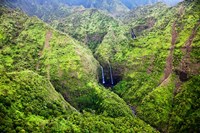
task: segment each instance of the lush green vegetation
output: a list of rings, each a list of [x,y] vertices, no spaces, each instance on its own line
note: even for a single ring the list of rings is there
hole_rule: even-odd
[[[91,131],[107,132],[124,131],[131,132],[133,128],[139,131],[149,131],[154,132],[156,131],[139,119],[134,117],[131,110],[119,96],[99,85],[98,86],[97,73],[98,63],[94,58],[91,51],[87,47],[80,45],[80,43],[67,35],[54,30],[35,17],[31,18],[18,11],[4,8],[1,8],[1,54],[0,52],[1,60],[1,88],[0,92],[1,100],[1,131],[6,132],[23,132],[40,131],[45,132],[47,131],[52,132],[57,131],[86,132]],[[91,112],[83,115],[77,111],[85,112],[84,110]],[[126,121],[128,123],[123,123],[122,121]],[[61,96],[58,92],[59,92],[63,95]],[[76,109],[71,106],[72,104]],[[69,102],[68,104],[65,100]]]
[[[78,113],[70,104],[66,102],[62,96],[57,92],[55,90],[51,83],[44,77],[37,74],[31,71],[27,71],[7,73],[1,72],[4,70],[1,70],[0,81],[1,86],[0,95],[0,128],[1,132],[62,132],[119,132],[123,131],[130,132],[136,131],[157,132],[141,120],[130,115],[126,117],[121,117],[113,118],[120,114],[124,114],[117,109],[122,107],[119,106],[124,106],[125,102],[123,105],[119,105],[118,102],[120,103],[120,99],[116,99],[116,104],[111,101],[117,96],[113,95],[115,94],[105,95],[110,93],[107,91],[103,92],[104,99],[108,104],[102,102],[101,109],[105,109],[104,114],[100,115],[96,115],[92,113],[88,113],[84,111],[83,114]],[[112,117],[109,117],[108,114],[112,114]],[[114,112],[118,113],[114,115],[113,112]]]
[[[185,1],[176,6],[169,8],[160,3],[155,5],[138,8],[121,18],[126,20],[122,22],[95,9],[69,8],[63,5],[63,14],[55,15],[61,11],[56,11],[51,20],[51,14],[47,15],[49,11],[45,11],[41,8],[44,14],[40,17],[37,13],[33,13],[44,20],[49,20],[49,25],[45,23],[36,17],[30,17],[18,10],[9,9],[4,7],[0,7],[0,111],[0,131],[5,132],[117,132],[199,132],[200,96],[199,84],[200,76],[199,62],[200,30],[199,13],[200,5],[198,1],[189,2]],[[105,76],[106,80],[110,80],[110,66],[112,66],[114,80],[117,80],[118,84],[111,88],[106,88],[98,83],[101,77],[100,68],[100,63],[104,68]],[[135,33],[138,38],[134,39],[131,36],[131,28]]]
[[[119,26],[119,22],[118,22],[112,17],[105,14],[101,12],[96,9],[86,9],[88,10],[78,11],[72,14],[67,17],[65,17],[62,19],[56,20],[52,22],[53,27],[54,27],[59,30],[69,34],[76,39],[84,43],[89,46],[90,49],[94,52],[96,48],[102,41],[105,35],[106,35],[110,28],[114,28],[114,29]]]
[[[47,120],[53,117],[57,117],[63,114],[70,114],[77,111],[67,103],[59,93],[55,91],[51,83],[43,77],[31,71],[25,71],[21,72],[17,72],[1,74],[0,84],[1,82],[0,99],[1,103],[0,104],[1,111],[0,115],[1,123],[0,130],[4,132],[12,132],[17,131],[17,132],[25,130],[26,131],[36,131],[40,130],[39,126],[43,127],[47,122]]]
[[[199,131],[199,121],[200,115],[199,117],[200,112],[199,107],[200,103],[199,96],[200,92],[199,83],[199,75],[193,77],[183,85],[179,93],[174,97],[173,102],[173,106],[171,116],[170,118],[169,129],[170,132],[178,132],[176,131],[184,132],[191,131],[191,130],[195,131]]]
[[[199,75],[199,65],[197,65],[199,60],[199,54],[196,53],[199,45],[199,9],[199,4],[185,2],[162,13],[166,13],[158,17],[154,27],[143,32],[137,39],[129,44],[133,46],[123,54],[117,54],[117,60],[121,59],[121,62],[129,62],[124,67],[128,68],[127,72],[123,75],[123,79],[113,90],[118,94],[128,103],[129,103],[136,108],[138,116],[146,122],[155,127],[161,131],[166,132],[164,131],[175,132],[198,131],[198,121],[196,117],[190,117],[193,122],[189,122],[185,116],[177,117],[173,110],[174,109],[180,113],[182,109],[188,107],[182,106],[178,110],[176,107],[185,103],[185,100],[179,100],[179,102],[175,102],[176,97],[181,94],[185,87],[189,90],[193,88],[200,88],[193,79],[199,79],[195,76]],[[174,49],[172,46],[172,41],[175,36],[173,33],[173,24],[175,24],[175,30],[177,33],[177,38],[174,45]],[[185,92],[185,95],[180,97],[190,98],[186,95],[192,95],[192,92]],[[185,85],[188,83],[186,82],[193,82],[194,87]],[[199,105],[195,101],[194,106],[199,109]],[[188,51],[188,47],[192,47],[192,51]],[[194,99],[199,100],[199,96],[195,96]],[[189,104],[188,109],[193,108]],[[196,112],[195,109],[191,111],[191,113]],[[190,45],[189,39],[193,41]],[[175,125],[174,121],[178,122]],[[117,61],[115,58],[113,62]],[[186,62],[188,65],[185,67]]]

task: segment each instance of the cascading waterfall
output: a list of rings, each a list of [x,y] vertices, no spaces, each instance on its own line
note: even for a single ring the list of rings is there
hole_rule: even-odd
[[[101,66],[102,78],[102,84],[105,84],[105,80],[104,71],[103,67]]]
[[[113,80],[112,69],[110,64],[109,63],[110,70],[110,74],[111,84],[113,85],[114,84]]]

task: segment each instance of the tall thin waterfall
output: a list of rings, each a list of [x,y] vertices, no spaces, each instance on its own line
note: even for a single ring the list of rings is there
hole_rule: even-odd
[[[112,69],[110,64],[109,63],[110,70],[110,74],[111,84],[113,85],[114,84],[113,80]]]
[[[105,84],[105,80],[104,71],[103,67],[101,66],[102,78],[102,84]]]

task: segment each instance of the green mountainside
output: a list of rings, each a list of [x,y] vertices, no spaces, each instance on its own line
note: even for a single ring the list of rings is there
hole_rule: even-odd
[[[1,0],[0,3],[0,5],[9,7],[14,8],[18,8],[22,10],[28,14],[28,15],[32,16],[36,15],[37,16],[41,19],[46,22],[51,22],[54,20],[56,20],[69,15],[74,12],[81,10],[85,9],[84,8],[83,6],[69,6],[61,1],[55,0],[50,0],[46,1],[42,0],[36,0],[32,1],[28,0]]]
[[[74,7],[63,4],[63,13],[61,13],[60,8],[54,12],[49,8],[47,12],[45,6],[38,8],[38,1],[34,1],[38,12],[31,12],[37,16],[30,17],[18,9],[11,9],[5,6],[9,6],[11,1],[4,2],[0,8],[0,126],[0,132],[11,132],[116,132],[167,132],[171,133],[182,132],[199,132],[200,114],[200,19],[200,2],[196,0],[194,1],[184,1],[173,7],[168,7],[164,4],[160,3],[139,7],[129,12],[117,17],[113,17],[105,12],[100,11],[96,9],[86,9],[82,7]],[[106,83],[102,83],[104,79]]]
[[[67,35],[54,30],[35,17],[31,18],[19,11],[3,8],[1,8],[1,25],[0,23],[1,47],[1,67],[0,65],[1,75],[1,131],[5,132],[24,131],[30,132],[31,131],[47,131],[51,132],[56,131],[84,132],[91,131],[130,131],[134,129],[140,131],[156,131],[137,118],[134,117],[131,110],[121,98],[114,93],[106,89],[98,84],[98,63],[92,55],[92,53],[89,49]],[[69,103],[75,107],[78,111],[85,112],[83,115],[77,112]],[[89,122],[96,123],[100,126],[90,125]],[[88,113],[83,110],[85,110],[92,113]],[[127,121],[125,123],[120,121]]]
[[[119,117],[115,118],[109,117],[105,117],[105,115],[95,115],[90,113],[84,112],[81,114],[79,113],[65,101],[63,97],[57,92],[55,90],[51,83],[44,77],[37,74],[31,71],[20,71],[22,72],[2,73],[0,80],[1,85],[0,94],[0,110],[1,108],[0,117],[0,128],[1,132],[37,132],[90,132],[119,132],[123,131],[130,132],[135,131],[156,132],[155,130],[145,123],[139,119],[132,116],[126,117]],[[108,102],[113,105],[111,101]],[[120,103],[120,100],[117,101]]]
[[[39,16],[42,20],[49,22],[66,16],[72,13],[78,11],[76,10],[81,10],[85,8],[93,8],[98,9],[107,13],[109,13],[113,15],[113,16],[117,16],[121,14],[121,13],[125,13],[129,11],[129,8],[123,4],[120,0],[100,0],[102,1],[96,0],[85,0],[81,1],[75,0],[77,1],[71,0],[50,0],[46,1],[42,0],[36,0],[32,1],[28,0],[14,0],[16,1],[10,0],[2,0],[1,2],[0,0],[0,5],[8,6],[14,8],[19,8],[21,9],[30,15],[35,15]]]
[[[80,11],[72,14],[67,17],[65,17],[62,19],[53,21],[51,25],[57,29],[66,33],[67,33],[76,39],[84,43],[89,46],[89,48],[93,51],[95,51],[96,47],[101,43],[104,37],[111,28],[114,29],[118,27],[120,25],[119,22],[112,17],[105,14],[101,12],[96,9],[85,9],[87,10]]]
[[[199,84],[199,74],[200,70],[199,63],[199,32],[200,28],[199,15],[199,3],[192,3],[187,2],[180,4],[176,7],[164,11],[157,19],[158,20],[153,27],[142,32],[142,35],[138,36],[134,41],[131,41],[127,47],[126,52],[121,52],[111,55],[111,62],[115,64],[120,62],[121,68],[126,68],[123,73],[123,77],[121,82],[115,86],[113,90],[128,103],[135,107],[138,115],[143,120],[163,132],[169,131],[170,132],[186,132],[190,129],[193,131],[198,131],[199,115],[195,114],[200,114],[199,109],[199,94],[200,89]]]

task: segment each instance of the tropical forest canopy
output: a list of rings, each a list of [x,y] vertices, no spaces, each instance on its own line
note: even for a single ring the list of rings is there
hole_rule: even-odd
[[[185,132],[200,132],[200,11],[200,4],[199,0],[168,0],[53,0],[0,0],[0,130],[2,133],[29,132],[60,132],[90,133],[97,132],[101,133],[124,132],[130,133],[137,132],[166,132],[170,133]]]

